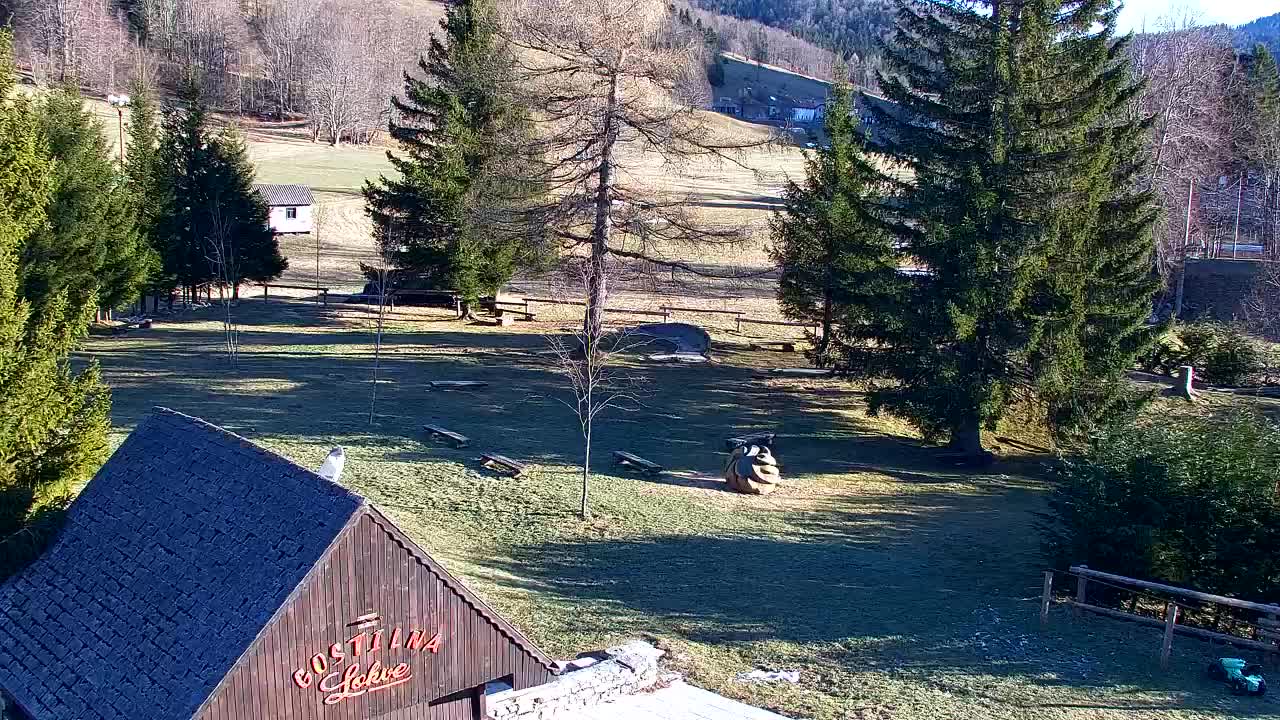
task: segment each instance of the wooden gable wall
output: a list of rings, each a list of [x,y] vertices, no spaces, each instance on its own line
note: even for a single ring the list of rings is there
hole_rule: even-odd
[[[199,720],[369,720],[462,720],[478,716],[477,689],[490,680],[507,679],[516,689],[541,684],[551,678],[550,660],[417,547],[376,510],[367,507],[353,515],[347,527],[201,708]]]

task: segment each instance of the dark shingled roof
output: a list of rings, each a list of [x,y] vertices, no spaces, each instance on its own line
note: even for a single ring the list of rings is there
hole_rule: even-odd
[[[73,504],[58,540],[40,559],[0,588],[0,685],[33,720],[171,720],[191,717],[355,514],[365,506],[362,497],[220,428],[166,409],[158,409],[131,434]]]
[[[254,189],[263,196],[269,206],[273,207],[282,206],[308,206],[314,203],[313,196],[310,188],[304,185],[288,184],[254,184]]]

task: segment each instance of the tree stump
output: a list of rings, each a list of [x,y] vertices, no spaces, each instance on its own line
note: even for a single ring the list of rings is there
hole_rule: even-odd
[[[1193,388],[1194,376],[1194,369],[1191,365],[1180,366],[1177,378],[1177,383],[1172,389],[1172,393],[1189,401],[1195,401],[1199,393]]]

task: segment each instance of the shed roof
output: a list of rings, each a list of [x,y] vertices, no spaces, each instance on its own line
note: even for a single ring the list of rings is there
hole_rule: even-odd
[[[314,199],[310,188],[304,185],[290,184],[254,184],[254,189],[262,195],[270,207],[282,206],[308,206],[314,204]]]
[[[172,720],[193,716],[349,525],[373,511],[362,497],[238,436],[200,420],[159,407],[125,441],[72,505],[60,537],[39,559],[0,588],[0,685],[32,720]],[[550,660],[445,572],[450,586],[525,652],[549,668]],[[434,564],[425,554],[407,542],[418,562]]]

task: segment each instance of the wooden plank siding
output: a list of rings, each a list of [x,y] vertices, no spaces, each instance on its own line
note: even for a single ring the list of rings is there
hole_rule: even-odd
[[[265,627],[196,716],[202,720],[475,720],[481,702],[477,696],[486,682],[506,677],[518,689],[546,683],[554,673],[550,660],[426,554],[375,509],[367,505],[356,513],[313,569]],[[411,672],[408,681],[325,704],[335,693],[320,690],[320,681],[327,678],[328,689],[356,664],[366,674],[375,660],[388,671],[405,662]],[[424,630],[428,638],[439,629],[441,641],[437,652],[405,648],[410,630]],[[377,623],[353,626],[354,619],[375,612],[380,617]],[[293,675],[301,669],[309,687],[299,687]],[[316,656],[322,672],[311,671],[312,658]],[[363,631],[364,641],[351,641]]]

